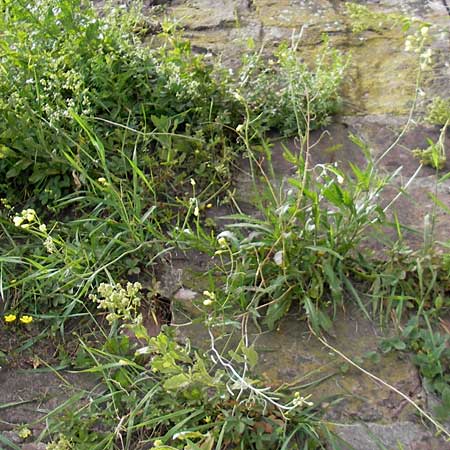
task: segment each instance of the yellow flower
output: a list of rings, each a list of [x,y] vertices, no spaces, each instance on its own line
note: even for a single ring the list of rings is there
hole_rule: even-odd
[[[10,314],[5,316],[4,315],[4,320],[6,323],[10,323],[14,322],[17,318],[16,315],[12,314]]]
[[[18,436],[22,439],[24,440],[28,438],[32,435],[32,433],[30,429],[25,427],[26,428],[22,428],[18,433]]]
[[[208,203],[206,206],[207,209],[209,209],[213,207],[213,204],[212,203]]]
[[[220,237],[218,240],[218,245],[219,243],[220,247],[225,248],[227,245],[227,241],[224,237]]]
[[[31,316],[25,315],[21,317],[20,317],[19,321],[23,324],[30,324],[33,320],[33,318]]]

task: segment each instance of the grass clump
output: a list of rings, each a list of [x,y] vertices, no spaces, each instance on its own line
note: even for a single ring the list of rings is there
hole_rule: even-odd
[[[284,125],[284,132],[293,132],[298,125],[304,126],[305,117],[300,117],[306,96],[314,96],[310,113],[312,122],[319,126],[336,110],[339,84],[342,79],[344,66],[342,56],[328,49],[318,58],[316,71],[312,72],[296,58],[294,48],[282,46],[277,55],[278,61],[267,71],[261,70],[261,62],[256,56],[258,71],[248,63],[256,58],[250,56],[244,61],[240,79],[235,80],[219,66],[213,67],[203,56],[193,54],[189,42],[180,38],[174,26],[168,23],[163,24],[163,30],[153,46],[144,46],[145,21],[137,9],[114,7],[106,8],[101,17],[89,3],[79,0],[41,0],[30,5],[7,0],[0,24],[3,51],[0,90],[2,97],[0,105],[0,176],[3,180],[2,187],[11,202],[33,201],[50,206],[69,192],[87,188],[87,181],[77,173],[66,154],[70,154],[74,161],[84,160],[85,168],[93,179],[104,176],[104,165],[97,160],[73,114],[85,119],[93,133],[102,137],[108,169],[122,178],[129,177],[121,161],[123,157],[131,157],[135,143],[135,132],[140,133],[139,157],[160,198],[166,199],[185,192],[185,180],[193,176],[202,188],[220,185],[230,179],[229,167],[236,149],[233,133],[228,132],[228,127],[236,127],[242,119],[241,106],[232,93],[237,88],[254,95],[253,112],[269,128]],[[279,85],[283,93],[281,98],[268,97],[272,84]],[[295,89],[288,90],[288,80],[297,82]]]
[[[89,174],[96,178],[104,175],[103,168],[96,159],[90,147],[83,156],[80,147],[87,144],[79,125],[70,113],[89,118],[89,127],[102,137],[108,168],[118,176],[127,177],[129,172],[123,172],[121,151],[129,158],[134,147],[136,137],[128,129],[136,129],[144,133],[139,157],[162,196],[167,184],[174,190],[188,174],[214,181],[214,173],[220,177],[226,175],[214,169],[211,161],[223,160],[222,170],[226,172],[227,152],[222,129],[228,122],[233,102],[224,82],[212,74],[214,68],[205,64],[203,58],[192,54],[189,43],[172,36],[169,24],[162,36],[164,44],[153,50],[143,45],[143,36],[134,32],[135,24],[143,21],[138,11],[111,7],[101,16],[86,2],[79,0],[41,0],[32,4],[6,1],[0,25],[3,52],[0,86],[2,101],[0,105],[2,156],[0,163],[0,176],[4,181],[2,185],[9,198],[21,201],[33,198],[46,205],[72,191],[86,187],[86,181],[74,172],[72,165],[65,156],[65,152],[71,153],[76,160],[83,159]],[[113,121],[129,128],[113,126]],[[175,136],[181,133],[185,135],[185,139]]]
[[[225,255],[230,262],[225,264],[227,279],[225,294],[227,298],[237,300],[241,308],[258,316],[264,314],[267,325],[272,329],[292,306],[308,319],[315,329],[330,330],[332,322],[326,312],[332,304],[335,311],[343,305],[345,292],[349,288],[356,294],[351,284],[351,274],[355,274],[362,255],[358,252],[369,226],[383,221],[384,215],[376,200],[387,180],[373,178],[370,166],[364,172],[354,167],[355,181],[336,167],[325,165],[305,171],[304,161],[299,164],[299,174],[305,173],[304,179],[293,177],[279,194],[272,190],[259,204],[261,215],[258,219],[243,215],[230,217],[238,221],[227,227],[228,231],[218,237],[222,240],[219,254]]]

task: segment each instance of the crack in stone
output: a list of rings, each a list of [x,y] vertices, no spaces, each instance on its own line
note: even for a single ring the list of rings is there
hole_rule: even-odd
[[[450,16],[450,7],[447,1],[448,0],[442,0],[442,2],[446,9],[449,16]]]
[[[250,11],[254,11],[256,10],[256,6],[254,2],[254,0],[247,0],[246,5],[248,10]]]

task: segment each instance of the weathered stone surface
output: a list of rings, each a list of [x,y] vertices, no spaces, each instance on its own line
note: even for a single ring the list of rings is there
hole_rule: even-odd
[[[22,446],[22,450],[46,450],[47,446],[46,444],[42,443],[27,443]]]
[[[20,425],[27,424],[35,439],[45,427],[45,423],[36,421],[43,417],[65,401],[72,395],[81,390],[89,391],[95,386],[95,380],[90,376],[80,374],[60,372],[58,376],[53,373],[36,370],[11,370],[1,369],[0,374],[0,405],[11,405],[0,409],[0,432],[13,433],[9,438],[14,434],[13,430]]]
[[[300,320],[297,314],[293,313],[282,320],[276,330],[272,331],[258,329],[252,324],[247,324],[248,328],[249,342],[253,344],[259,355],[257,371],[270,385],[278,386],[286,383],[305,394],[311,394],[314,402],[320,404],[326,409],[328,418],[340,421],[349,421],[358,420],[388,423],[392,417],[413,419],[413,412],[408,404],[390,390],[382,387],[358,370],[345,366],[345,361],[323,345],[310,331],[304,320]],[[395,354],[379,355],[380,359],[376,364],[369,361],[365,356],[370,352],[377,352],[380,340],[385,334],[359,311],[351,307],[347,312],[339,312],[335,319],[332,332],[333,336],[328,338],[329,344],[353,359],[362,359],[365,368],[402,391],[421,404],[426,400],[417,371],[409,359]],[[202,298],[200,294],[195,301],[173,299],[173,321],[175,326],[179,325],[179,337],[190,338],[194,345],[207,350],[210,344],[210,338],[205,327],[197,319],[207,310],[200,305]],[[241,331],[232,326],[219,326],[212,330],[215,336],[217,348],[234,349],[242,336]]]
[[[344,450],[358,449],[365,450],[378,450],[381,448],[394,449],[401,448],[404,450],[441,450],[445,444],[441,440],[434,438],[432,434],[424,430],[423,426],[410,422],[398,422],[388,425],[383,425],[372,423],[337,426],[336,429],[337,434],[346,441],[348,445],[343,444],[341,448]],[[401,447],[398,446],[401,442]]]
[[[169,13],[174,15],[186,29],[186,36],[191,39],[195,48],[222,54],[224,62],[232,66],[236,64],[248,38],[252,38],[258,43],[264,43],[268,52],[283,40],[292,40],[293,34],[301,34],[299,53],[307,61],[312,59],[317,52],[324,33],[328,35],[332,44],[351,57],[344,88],[345,114],[406,114],[410,108],[416,84],[417,54],[404,52],[404,34],[399,27],[386,26],[376,30],[371,29],[359,34],[352,33],[348,17],[345,13],[344,1],[330,0],[211,0],[196,0],[191,2],[176,0],[169,9]],[[432,26],[434,59],[433,72],[427,72],[427,95],[434,95],[450,88],[450,69],[447,56],[450,43],[449,32],[449,14],[441,0],[418,1],[412,0],[403,1],[382,0],[360,2],[377,12],[402,14],[429,22]]]
[[[213,5],[209,0],[194,0],[189,2],[181,1],[173,2],[171,13],[175,19],[179,19],[188,30],[200,30],[223,27],[233,24],[236,19],[235,1],[229,0],[216,0]]]

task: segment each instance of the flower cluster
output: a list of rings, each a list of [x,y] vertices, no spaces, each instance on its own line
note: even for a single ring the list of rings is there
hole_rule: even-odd
[[[425,48],[426,45],[429,39],[429,26],[423,25],[414,35],[410,35],[406,38],[405,43],[405,51],[417,53],[419,55],[420,63],[420,70],[426,70],[430,68],[432,61],[432,56],[433,54],[431,48]]]
[[[129,322],[137,324],[142,322],[142,315],[137,313],[137,311],[141,304],[141,300],[138,294],[142,288],[141,284],[137,282],[133,283],[128,282],[125,288],[119,283],[115,284],[101,283],[97,290],[99,296],[91,294],[89,298],[98,303],[98,308],[110,311],[107,315],[106,318],[109,323],[112,323],[120,319],[126,322]]]
[[[17,321],[17,315],[15,314],[8,314],[4,316],[4,322],[8,324],[11,324]],[[22,324],[26,325],[31,324],[33,320],[32,316],[26,315],[24,315],[19,318],[19,322]]]
[[[206,297],[204,301],[203,300],[203,305],[208,306],[212,305],[215,300],[216,300],[216,296],[214,292],[212,292],[205,290],[204,292],[203,290],[203,295]]]
[[[27,228],[29,228],[37,219],[36,211],[33,209],[25,209],[18,215],[17,215],[13,218],[13,222],[16,227]]]
[[[426,119],[429,123],[437,125],[445,125],[447,121],[450,121],[450,99],[444,99],[440,97],[435,97],[432,102],[428,109],[428,114]]]
[[[308,401],[311,396],[312,395],[308,395],[305,397],[301,396],[299,392],[295,392],[294,394],[294,398],[292,401],[293,406],[299,408],[309,407],[313,406],[313,402]]]

